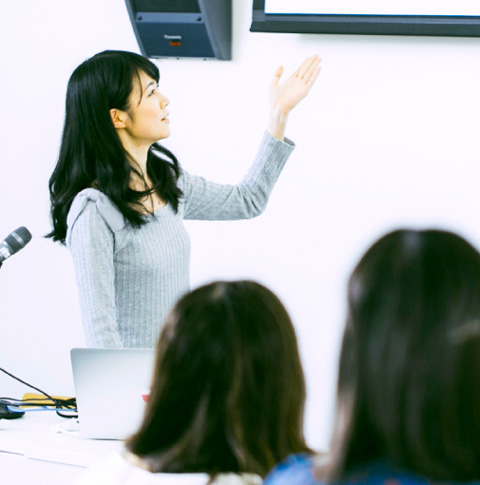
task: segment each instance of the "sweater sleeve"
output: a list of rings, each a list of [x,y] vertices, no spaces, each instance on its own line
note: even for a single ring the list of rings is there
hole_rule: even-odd
[[[67,245],[72,253],[76,277],[82,321],[84,328],[87,347],[106,347],[121,348],[122,344],[119,334],[116,320],[115,301],[114,250],[115,246],[114,229],[119,219],[111,215],[116,213],[111,207],[106,212],[104,196],[91,192],[86,194],[81,192],[75,200],[69,212],[68,220]]]
[[[231,220],[248,219],[258,216],[264,211],[273,188],[289,156],[295,147],[291,140],[281,141],[265,133],[253,164],[244,178],[238,185],[232,185],[220,184],[208,181],[202,177],[196,176],[183,172],[180,182],[180,186],[184,194],[185,204],[184,219],[211,220]]]

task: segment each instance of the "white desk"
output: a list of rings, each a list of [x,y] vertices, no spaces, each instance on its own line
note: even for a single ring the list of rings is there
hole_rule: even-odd
[[[72,484],[85,467],[89,467],[98,460],[112,452],[123,448],[123,442],[108,440],[91,440],[56,432],[56,428],[65,423],[66,419],[58,417],[55,412],[28,412],[24,417],[14,420],[0,419],[0,484],[14,483],[21,485],[32,484],[39,485]]]

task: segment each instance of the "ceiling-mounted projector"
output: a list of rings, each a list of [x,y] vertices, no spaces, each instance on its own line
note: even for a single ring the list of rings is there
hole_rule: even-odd
[[[195,58],[231,60],[232,4],[232,0],[126,0],[126,5],[135,34],[142,54],[151,58],[173,57],[178,58]]]

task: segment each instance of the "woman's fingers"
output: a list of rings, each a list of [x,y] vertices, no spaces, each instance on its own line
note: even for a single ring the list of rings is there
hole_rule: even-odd
[[[321,59],[317,57],[314,61],[310,66],[310,67],[305,73],[303,77],[303,79],[308,85],[310,82],[314,82],[320,71],[320,65]]]
[[[319,74],[321,69],[320,67],[317,67],[306,83],[307,87],[310,89],[311,85],[312,87]]]
[[[298,77],[302,79],[310,72],[312,68],[319,60],[318,56],[316,55],[306,59],[299,68],[294,74],[295,77]]]
[[[271,84],[270,95],[271,114],[268,128],[268,132],[273,136],[281,140],[284,138],[285,126],[289,112],[307,95],[314,83],[320,71],[320,61],[319,56],[315,55],[306,59],[295,72],[282,83],[280,83],[280,79],[283,73],[283,67],[279,67],[276,71]]]
[[[271,106],[287,114],[307,95],[314,83],[320,71],[320,58],[316,55],[306,59],[295,73],[285,80],[282,84],[280,80],[283,73],[283,67],[278,68],[273,78],[270,91],[270,98]]]
[[[321,61],[317,54],[313,56],[308,58],[307,58],[296,71],[292,74],[291,78],[298,78],[304,80],[306,84],[313,83],[317,76],[320,70],[319,65]],[[284,70],[282,65],[280,66],[275,73],[272,82],[272,86],[278,86],[279,82]]]

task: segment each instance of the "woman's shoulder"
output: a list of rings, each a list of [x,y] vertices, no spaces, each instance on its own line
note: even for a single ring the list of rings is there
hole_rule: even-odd
[[[419,474],[415,472],[394,465],[387,460],[377,460],[356,467],[348,473],[342,483],[348,485],[389,485],[393,483],[400,485],[431,485],[439,484],[461,485],[459,484],[468,485],[479,484],[480,482],[458,482],[451,480],[444,480],[438,481]]]
[[[347,473],[345,477],[334,483],[345,485],[389,485],[393,483],[400,485],[432,485],[440,483],[404,469],[396,467],[386,461],[381,460],[367,463],[356,467]],[[299,454],[291,456],[276,466],[269,474],[264,481],[264,485],[319,485],[326,482],[316,480],[314,476],[314,470],[321,460],[324,462],[324,458],[314,455]],[[445,483],[460,485],[460,482],[449,481]],[[479,482],[469,482],[469,485],[479,485]]]
[[[221,474],[217,477],[213,483],[213,485],[262,485],[262,479],[259,475],[251,474],[243,474],[227,473],[225,474]]]
[[[264,485],[310,485],[319,484],[320,482],[316,481],[313,472],[315,459],[315,455],[304,453],[300,454],[295,454],[288,457],[274,468],[267,476],[264,482]]]
[[[134,466],[124,459],[121,453],[113,453],[97,463],[81,474],[76,482],[76,485],[106,485],[131,484],[135,483],[138,484],[149,483],[150,473]]]
[[[206,485],[209,481],[208,475],[204,473],[152,473],[134,464],[126,457],[124,453],[116,452],[98,462],[89,469],[82,473],[76,483],[76,485],[150,485],[158,484],[169,485]],[[215,485],[262,485],[261,477],[247,474],[239,475],[231,473],[220,474],[213,483]]]
[[[123,215],[113,202],[102,192],[94,188],[87,188],[78,193],[72,203],[67,218],[67,226],[70,231],[73,226],[82,215],[92,214],[101,218],[107,225],[113,233],[117,232],[124,227],[126,223]]]
[[[199,473],[191,474],[153,473],[133,464],[125,458],[124,453],[116,452],[94,464],[91,468],[82,473],[76,483],[76,485],[153,485],[157,484],[166,485],[205,485],[208,481],[208,475]]]

